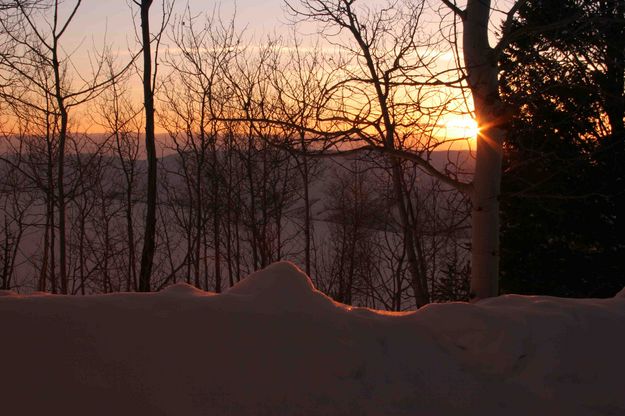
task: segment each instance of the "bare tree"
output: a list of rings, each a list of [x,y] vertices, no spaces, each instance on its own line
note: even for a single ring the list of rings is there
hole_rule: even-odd
[[[370,149],[380,151],[391,156],[391,160],[406,159],[415,162],[426,172],[469,196],[473,207],[471,219],[472,225],[471,298],[476,300],[498,295],[499,235],[498,200],[501,176],[502,144],[510,112],[500,98],[497,83],[497,57],[510,40],[520,34],[511,32],[510,22],[523,1],[514,2],[503,14],[503,29],[497,45],[490,47],[489,33],[493,9],[490,1],[468,0],[464,9],[449,0],[441,1],[462,24],[462,30],[453,29],[453,34],[462,33],[462,62],[455,68],[436,69],[436,56],[419,52],[417,40],[419,29],[419,17],[425,3],[420,0],[407,9],[414,12],[406,19],[400,1],[388,2],[381,9],[373,9],[359,4],[354,0],[301,0],[297,4],[287,0],[287,5],[295,17],[319,22],[325,35],[350,35],[355,42],[352,50],[362,63],[362,76],[350,76],[338,83],[342,87],[351,81],[361,81],[362,88],[350,91],[371,90],[375,92],[372,98],[364,101],[368,105],[352,114],[344,114],[338,118],[343,124],[352,125],[354,120],[369,120],[370,114],[378,123],[377,131],[380,138],[375,140],[358,130],[358,138],[368,143],[364,146],[356,146],[357,150]],[[397,135],[406,130],[406,119],[397,118],[397,108],[391,106],[394,88],[399,85],[425,91],[432,86],[464,86],[465,79],[471,94],[480,131],[477,139],[475,171],[471,182],[431,164],[426,152],[395,145]],[[405,114],[423,111],[424,101],[417,99],[411,103],[402,103]],[[402,222],[408,225],[405,201],[396,182],[397,195]],[[380,41],[399,27],[403,36],[394,36],[381,47]],[[461,71],[458,77],[448,77],[450,71]],[[407,234],[407,242],[410,246],[414,241]],[[439,107],[439,111],[447,111],[446,105]],[[409,263],[416,264],[412,255]],[[460,45],[451,45],[458,50]]]
[[[6,126],[7,131],[5,135],[4,148],[5,153],[0,158],[3,163],[20,173],[32,189],[35,199],[42,202],[45,217],[43,239],[41,247],[41,265],[35,265],[38,255],[32,258],[34,268],[39,266],[39,277],[36,287],[40,290],[46,290],[48,282],[53,293],[58,291],[58,279],[56,267],[56,242],[55,200],[56,178],[54,174],[58,155],[57,149],[58,141],[54,131],[54,114],[52,108],[53,98],[48,95],[44,97],[43,105],[44,111],[22,102],[7,99],[10,121]],[[49,73],[43,66],[34,74],[43,82],[47,82]],[[22,81],[18,76],[13,84],[19,86]],[[31,91],[22,96],[26,97]],[[15,159],[16,154],[20,159]]]
[[[32,225],[33,218],[30,212],[31,207],[36,200],[29,190],[30,185],[27,179],[9,164],[0,161],[0,174],[4,180],[0,183],[0,290],[11,290],[15,284],[23,283],[13,281],[16,264],[24,235]],[[9,156],[14,158],[17,165],[22,164],[21,154],[17,153]]]
[[[216,14],[205,16],[204,22],[199,24],[188,7],[186,13],[175,23],[170,37],[177,50],[177,54],[169,55],[167,62],[172,72],[163,88],[164,109],[162,119],[178,156],[180,175],[186,187],[190,220],[180,224],[187,230],[188,275],[195,275],[195,285],[200,285],[201,272],[203,268],[204,280],[208,280],[209,271],[206,263],[202,268],[202,246],[210,225],[212,229],[213,273],[216,292],[222,291],[222,243],[221,228],[222,218],[223,151],[219,143],[224,133],[222,123],[214,119],[214,115],[223,113],[223,106],[228,97],[226,72],[237,56],[240,39],[234,28],[234,19],[224,23]]]
[[[3,86],[1,94],[5,100],[43,114],[46,120],[46,136],[49,142],[56,141],[56,187],[55,204],[58,212],[59,244],[59,270],[60,288],[62,293],[68,293],[67,250],[67,207],[65,159],[69,133],[70,117],[70,110],[93,99],[110,83],[111,79],[104,71],[104,60],[99,57],[94,60],[90,75],[74,73],[75,66],[71,54],[64,51],[63,40],[83,1],[77,0],[69,5],[57,0],[50,3],[26,2],[15,0],[7,3],[11,8],[2,11],[2,33],[11,46],[10,53],[0,55],[0,72],[13,75],[17,83]],[[78,81],[71,76],[77,75]]]
[[[462,23],[462,47],[463,63],[458,66],[466,73],[466,79],[473,101],[475,114],[480,130],[477,139],[475,172],[470,191],[472,206],[472,225],[471,298],[475,300],[499,295],[499,199],[501,183],[503,151],[503,141],[507,133],[507,125],[512,113],[501,98],[498,86],[498,66],[499,56],[511,39],[522,34],[512,32],[513,17],[525,0],[519,0],[513,3],[504,14],[501,35],[494,46],[490,46],[489,33],[493,11],[490,0],[468,0],[463,10],[451,0],[441,0]]]
[[[228,72],[230,88],[233,92],[233,98],[229,102],[223,115],[218,115],[218,120],[233,123],[235,136],[241,141],[239,155],[242,160],[245,178],[242,195],[243,209],[242,223],[248,231],[248,241],[251,253],[250,268],[255,270],[283,257],[285,244],[284,226],[285,216],[288,207],[293,204],[295,184],[292,180],[295,170],[293,158],[283,147],[276,144],[283,131],[280,124],[266,121],[270,118],[278,118],[272,81],[272,63],[276,62],[276,56],[279,52],[275,40],[269,40],[267,44],[259,48],[251,48],[239,54],[234,67]]]
[[[327,188],[326,220],[330,230],[330,242],[329,246],[331,258],[327,278],[329,280],[327,290],[337,301],[348,304],[358,303],[364,306],[366,302],[366,297],[373,285],[373,280],[380,280],[371,278],[370,274],[373,269],[371,265],[375,263],[380,253],[374,249],[376,232],[383,229],[384,200],[374,185],[375,180],[366,162],[355,159],[347,162],[343,169],[337,166],[338,173]]]
[[[286,48],[288,53],[275,54],[275,61],[269,64],[275,99],[273,103],[275,107],[276,117],[285,121],[280,132],[281,147],[290,152],[294,159],[302,180],[303,220],[302,228],[304,236],[304,271],[310,276],[312,271],[312,257],[314,232],[313,225],[312,210],[314,203],[312,199],[310,187],[318,173],[318,159],[311,158],[307,153],[311,142],[315,141],[307,132],[307,127],[315,123],[318,109],[324,97],[324,88],[327,82],[323,68],[323,57],[318,47],[314,47],[312,51],[308,54],[294,32],[293,37],[294,42],[293,46]]]
[[[419,250],[417,238],[410,216],[411,207],[403,182],[402,159],[410,159],[423,170],[439,179],[464,191],[469,189],[468,184],[460,181],[453,170],[440,171],[431,164],[429,159],[432,152],[444,144],[434,133],[434,127],[455,97],[442,89],[450,83],[433,79],[431,72],[438,56],[433,43],[419,29],[425,3],[421,1],[411,4],[392,1],[377,9],[345,0],[303,0],[297,5],[286,1],[295,18],[312,20],[321,23],[321,33],[331,44],[340,46],[340,56],[327,58],[334,67],[334,80],[326,90],[324,106],[318,112],[320,120],[314,129],[342,135],[342,144],[338,149],[339,153],[367,150],[380,150],[387,155],[391,168],[397,212],[402,225],[406,259],[412,276],[418,307],[427,304],[430,300],[427,277],[419,266]],[[438,94],[440,100],[431,100],[432,94]]]
[[[147,189],[144,240],[141,258],[141,266],[139,276],[139,291],[150,291],[153,262],[156,245],[155,237],[156,233],[157,177],[157,161],[155,135],[155,118],[154,99],[157,73],[158,53],[161,39],[167,24],[171,16],[172,2],[162,1],[162,17],[160,27],[155,36],[151,34],[149,12],[154,0],[132,0],[139,8],[141,32],[140,41],[142,46],[143,64],[142,78],[145,119],[145,140],[148,165],[147,174]],[[155,52],[153,57],[152,46],[155,41]],[[154,59],[154,70],[152,69]]]
[[[140,109],[131,102],[128,96],[129,86],[127,76],[112,80],[110,87],[101,96],[97,106],[98,119],[112,143],[111,147],[117,161],[116,170],[122,173],[113,177],[121,178],[120,182],[115,182],[116,187],[121,188],[125,227],[126,250],[128,257],[126,267],[126,280],[125,291],[138,290],[137,256],[135,207],[142,196],[137,183],[142,171],[138,163],[141,132],[143,128]],[[113,62],[108,60],[109,73],[114,74]]]

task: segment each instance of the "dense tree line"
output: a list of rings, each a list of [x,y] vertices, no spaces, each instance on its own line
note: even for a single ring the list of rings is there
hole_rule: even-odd
[[[501,65],[503,70],[500,85],[507,102],[517,110],[507,139],[503,186],[503,252],[502,283],[505,290],[517,293],[544,294],[563,296],[609,296],[623,287],[625,276],[623,224],[625,133],[623,122],[625,114],[625,2],[572,0],[559,2],[527,1],[514,22],[515,30],[528,33],[511,44],[502,57]]]

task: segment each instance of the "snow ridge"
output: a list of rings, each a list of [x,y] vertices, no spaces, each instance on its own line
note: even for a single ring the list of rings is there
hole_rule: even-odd
[[[282,261],[271,264],[266,268],[253,273],[225,292],[226,296],[243,299],[252,304],[255,310],[267,313],[276,312],[286,312],[315,313],[333,311],[342,306],[331,299],[315,288],[310,278],[292,262]]]
[[[426,416],[478,415],[487,416],[565,415],[570,416],[625,415],[623,388],[625,337],[625,295],[609,299],[566,299],[549,297],[508,295],[473,303],[434,304],[407,314],[386,314],[338,304],[314,288],[310,278],[293,264],[281,261],[251,275],[223,294],[216,295],[179,282],[156,294],[130,293],[91,296],[23,295],[0,292],[0,357],[7,357],[0,372],[1,414],[31,416],[61,412],[67,416],[108,416],[115,414],[197,416],[204,415],[276,415],[299,414],[310,416],[359,415]]]

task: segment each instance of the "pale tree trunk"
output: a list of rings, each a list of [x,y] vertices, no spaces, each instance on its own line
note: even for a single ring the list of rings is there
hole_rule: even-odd
[[[471,195],[472,209],[471,226],[472,231],[470,296],[473,301],[498,295],[499,262],[500,258],[499,245],[499,199],[501,178],[502,148],[501,143],[506,130],[497,128],[485,129],[482,134],[490,136],[478,138],[474,186]]]
[[[472,93],[477,121],[481,129],[477,139],[475,175],[471,192],[472,209],[471,300],[477,300],[498,295],[499,263],[500,256],[499,241],[499,201],[502,161],[502,144],[507,131],[502,126],[505,114],[505,107],[500,99],[498,91],[498,70],[494,51],[488,43],[488,30],[489,14],[491,9],[489,0],[468,0],[463,20],[463,52],[469,87]]]

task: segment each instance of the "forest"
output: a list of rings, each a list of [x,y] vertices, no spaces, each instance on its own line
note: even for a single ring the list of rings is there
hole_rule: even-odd
[[[89,61],[80,60],[69,34],[87,1],[2,0],[0,12],[0,289],[28,293],[35,291],[78,295],[130,291],[156,291],[179,281],[219,294],[248,274],[284,259],[298,264],[320,290],[343,304],[396,311],[418,308],[432,302],[474,300],[505,293],[585,297],[611,297],[625,285],[623,177],[625,142],[625,2],[616,0],[518,1],[503,11],[484,2],[468,1],[462,10],[455,2],[395,1],[372,5],[356,1],[302,0],[285,2],[290,28],[282,35],[256,39],[236,24],[236,17],[182,8],[169,1],[134,0],[128,4],[136,39],[123,54],[105,41],[89,47]],[[463,122],[460,133],[451,129],[454,119]],[[493,34],[499,35],[496,47],[487,43]],[[476,119],[479,131],[466,127]]]

